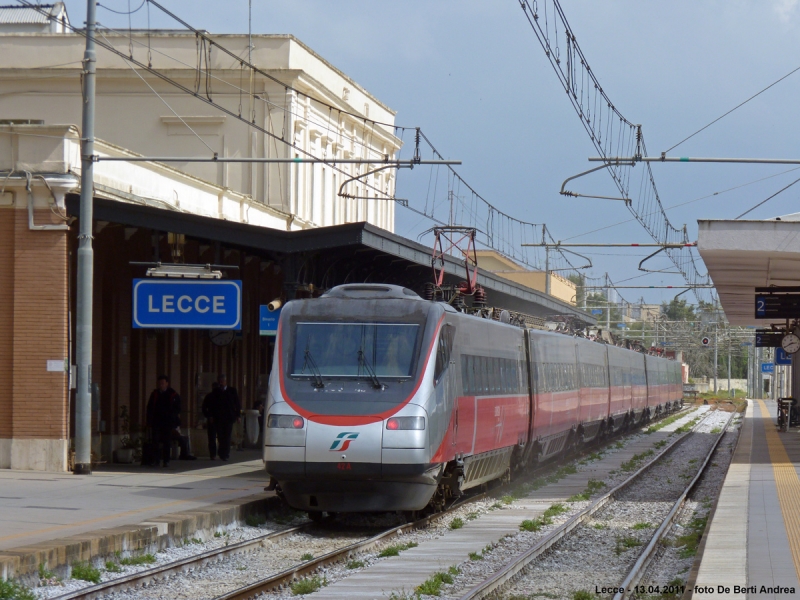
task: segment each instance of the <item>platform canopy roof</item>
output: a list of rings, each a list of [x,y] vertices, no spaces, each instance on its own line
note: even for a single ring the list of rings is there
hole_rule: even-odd
[[[366,223],[356,223],[294,231],[284,231],[148,206],[104,198],[101,193],[94,201],[94,216],[96,220],[118,223],[135,227],[153,228],[257,251],[263,251],[273,256],[302,255],[318,257],[324,269],[345,259],[351,267],[367,265],[382,276],[393,273],[407,273],[412,269],[412,277],[420,282],[432,279],[431,259],[433,249]],[[573,317],[591,325],[596,324],[596,318],[571,304],[483,270],[479,269],[478,283],[486,289],[490,303],[501,308],[547,319],[557,315]],[[446,278],[453,284],[465,277],[464,262],[447,255],[445,259]],[[69,214],[78,217],[80,201],[78,194],[67,194],[66,204]],[[371,277],[370,281],[382,281]]]
[[[767,326],[771,321],[755,318],[755,287],[783,287],[800,286],[800,213],[768,220],[699,220],[698,250],[704,261],[718,293],[722,307],[730,324],[742,326]]]

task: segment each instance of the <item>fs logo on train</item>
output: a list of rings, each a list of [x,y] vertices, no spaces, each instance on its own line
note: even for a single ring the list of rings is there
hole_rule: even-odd
[[[329,450],[330,451],[344,451],[348,449],[352,441],[358,438],[359,433],[351,432],[342,432],[337,436]]]

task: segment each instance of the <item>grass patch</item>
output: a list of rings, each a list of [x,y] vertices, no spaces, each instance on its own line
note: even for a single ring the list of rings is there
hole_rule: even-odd
[[[499,503],[500,502],[495,502],[490,506],[490,510],[495,510],[503,507],[503,504]]]
[[[505,496],[501,497],[501,502],[506,505],[510,505],[514,500],[515,498],[511,495],[503,495]]]
[[[479,517],[479,513],[475,512],[470,512],[466,517],[466,519],[470,521],[473,520],[477,519]]]
[[[680,427],[675,430],[675,434],[680,434],[689,432],[700,420],[700,417],[696,417],[696,418]]]
[[[666,445],[667,444],[667,440],[665,439],[654,443],[653,447],[656,449],[660,449]]]
[[[449,527],[452,530],[456,530],[462,528],[464,525],[464,520],[459,517],[456,517],[450,522]]]
[[[697,549],[708,519],[707,515],[706,517],[693,517],[687,527],[687,532],[683,535],[679,536],[675,541],[675,546],[680,547],[679,556],[682,558],[687,558],[695,556]]]
[[[327,580],[323,579],[318,576],[315,576],[306,578],[293,582],[290,587],[291,591],[293,595],[303,595],[312,593],[318,591],[322,586],[327,585]]]
[[[594,479],[590,479],[585,490],[578,494],[572,496],[567,499],[568,502],[588,501],[592,495],[604,487],[605,487],[605,483]]]
[[[136,566],[155,563],[156,559],[154,555],[149,553],[143,555],[131,557],[122,558],[118,561],[120,565],[131,566]]]
[[[549,519],[564,513],[569,510],[561,503],[557,503],[550,506],[542,515],[544,519]]]
[[[406,544],[396,544],[389,546],[381,551],[378,555],[380,557],[387,557],[398,556],[400,552],[419,546],[417,542],[410,542]]]
[[[646,430],[646,433],[653,433],[674,422],[684,417],[686,414],[677,413],[665,418],[651,426]]]
[[[722,427],[716,427],[711,430],[712,435],[713,434],[717,434],[722,432]]]
[[[118,563],[114,561],[105,561],[105,568],[107,572],[115,573],[119,573],[123,571]]]
[[[36,596],[32,590],[25,586],[16,582],[0,580],[0,599],[7,600],[36,600]]]
[[[88,562],[77,562],[72,565],[72,571],[71,575],[72,579],[87,581],[95,584],[100,583],[101,575],[101,571]]]
[[[214,537],[216,538],[220,538],[224,536],[223,535],[221,532],[218,531],[214,533]]]
[[[589,591],[585,590],[578,590],[573,593],[572,600],[593,600],[595,597],[595,595]]]
[[[56,575],[52,571],[48,570],[45,563],[39,563],[38,570],[39,578],[45,580],[51,579]]]
[[[543,527],[552,523],[550,519],[543,516],[535,519],[527,519],[522,522],[519,527],[521,531],[536,532],[540,530]]]
[[[605,530],[609,528],[610,527],[606,524],[600,523],[595,523],[593,526],[594,529],[599,530]]]
[[[458,575],[460,571],[457,567],[451,566],[447,572],[438,572],[436,573],[416,588],[416,592],[421,595],[440,596],[441,588],[444,584],[452,584],[454,580],[453,577]]]
[[[623,463],[620,468],[624,472],[630,472],[636,470],[645,459],[650,457],[654,455],[654,451],[651,449],[647,450],[647,451],[634,455],[630,460]]]
[[[470,560],[475,561],[479,560],[483,560],[484,558],[481,553],[475,552],[470,552],[468,556]]]
[[[636,538],[631,536],[616,537],[616,543],[615,552],[618,556],[624,552],[632,548],[637,547],[642,545],[642,542]]]
[[[351,560],[347,563],[346,567],[349,569],[355,569],[360,568],[365,566],[365,562],[358,560]]]
[[[632,529],[637,530],[652,529],[653,525],[647,522],[639,522],[634,525]]]
[[[308,561],[313,559],[314,558],[313,554],[309,553],[305,553],[301,556],[301,560],[304,561]]]
[[[259,527],[267,522],[265,515],[251,514],[246,516],[245,521],[246,525],[253,527]]]

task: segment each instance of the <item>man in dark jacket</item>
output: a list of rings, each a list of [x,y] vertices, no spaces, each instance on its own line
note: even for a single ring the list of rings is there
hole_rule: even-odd
[[[218,388],[218,384],[215,380],[212,384],[211,390],[204,398],[202,406],[202,412],[206,420],[207,435],[210,459],[215,460],[217,453],[217,430],[216,423],[214,419],[213,408],[215,399],[215,395]]]
[[[233,424],[239,420],[241,409],[238,393],[236,389],[227,385],[227,378],[224,373],[218,375],[218,387],[212,393],[209,409],[209,414],[215,428],[218,444],[218,452],[221,460],[227,461],[230,455],[231,437]]]
[[[169,463],[172,433],[180,424],[181,401],[176,391],[170,387],[170,381],[168,375],[159,375],[157,379],[157,387],[151,394],[146,407],[147,419],[147,424],[153,432],[154,441],[162,445],[162,466],[166,467]]]

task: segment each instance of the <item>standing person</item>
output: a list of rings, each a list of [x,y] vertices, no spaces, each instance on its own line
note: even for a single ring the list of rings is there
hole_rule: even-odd
[[[157,387],[151,394],[146,406],[147,424],[152,430],[155,442],[162,445],[161,452],[162,466],[167,467],[169,463],[172,435],[173,431],[180,425],[181,400],[178,394],[170,385],[170,378],[166,375],[159,375],[157,379]]]
[[[218,386],[213,395],[211,406],[211,413],[215,424],[218,443],[218,452],[221,460],[227,461],[230,455],[231,439],[233,424],[239,420],[241,409],[239,397],[236,389],[227,385],[227,376],[222,372],[217,379]]]
[[[202,406],[202,412],[206,419],[207,435],[210,459],[215,461],[217,454],[217,429],[214,417],[214,409],[215,395],[219,385],[215,380],[211,385],[211,390],[204,398]]]

